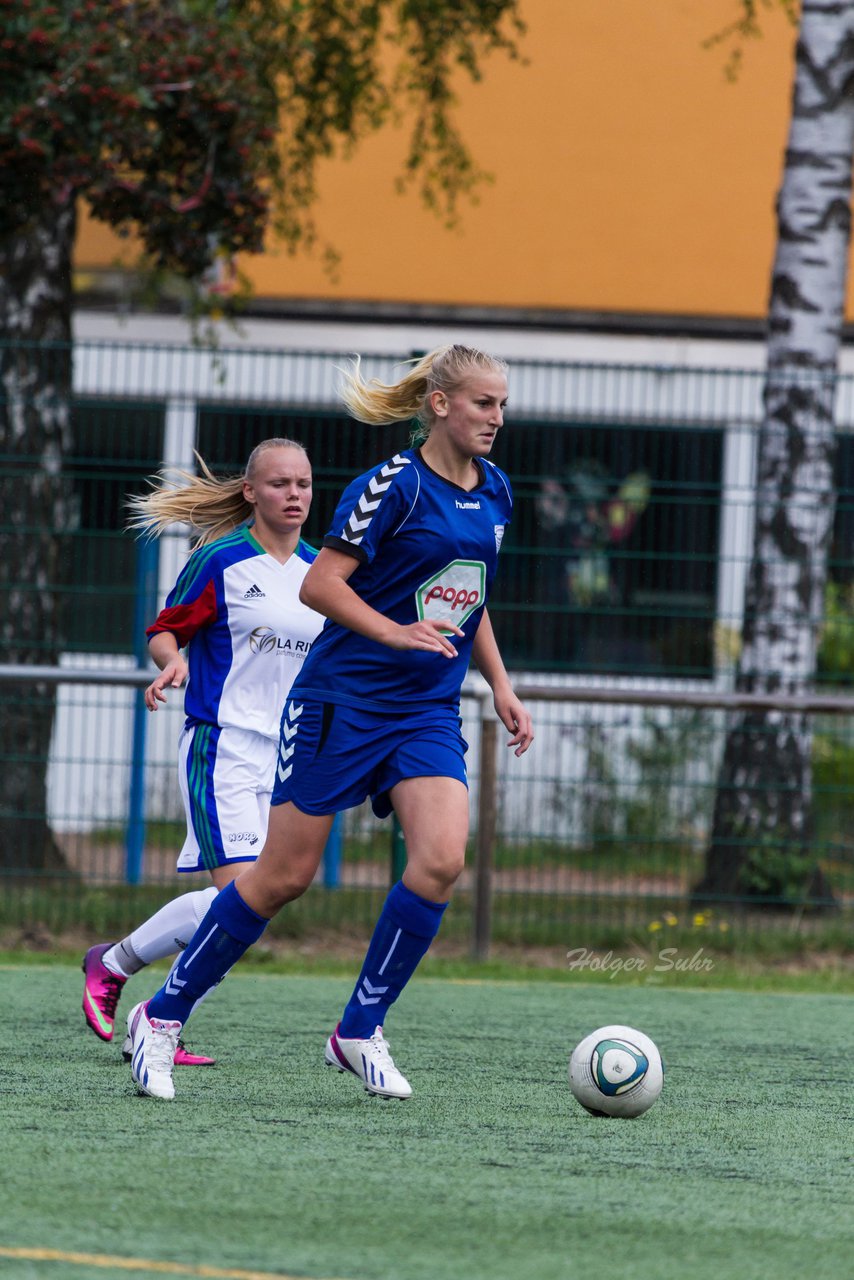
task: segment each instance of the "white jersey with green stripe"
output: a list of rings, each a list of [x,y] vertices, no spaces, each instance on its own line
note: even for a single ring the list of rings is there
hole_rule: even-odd
[[[202,723],[253,731],[277,743],[282,707],[294,680],[325,619],[299,601],[300,586],[317,552],[301,539],[293,555],[283,564],[265,551],[247,526],[193,552],[155,622],[146,630],[149,637],[165,630],[174,634],[180,647],[188,646],[189,678],[184,699],[188,725]]]

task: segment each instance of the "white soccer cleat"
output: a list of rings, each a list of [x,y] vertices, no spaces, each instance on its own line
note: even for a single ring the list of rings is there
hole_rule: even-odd
[[[128,1035],[131,1041],[131,1074],[139,1092],[158,1099],[173,1100],[175,1095],[172,1073],[182,1024],[177,1021],[165,1021],[155,1018],[149,1020],[147,1013],[147,1003],[136,1004],[128,1016]]]
[[[325,1065],[336,1067],[340,1072],[349,1071],[362,1081],[367,1092],[378,1097],[408,1099],[413,1091],[407,1080],[396,1067],[391,1057],[381,1026],[377,1026],[372,1036],[367,1039],[345,1039],[340,1036],[337,1028],[328,1039],[325,1052]]]

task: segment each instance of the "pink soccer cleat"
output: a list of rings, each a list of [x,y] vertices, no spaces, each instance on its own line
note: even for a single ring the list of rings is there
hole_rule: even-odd
[[[102,957],[114,944],[99,944],[89,949],[84,957],[81,967],[85,977],[82,1007],[87,1024],[98,1037],[106,1041],[112,1041],[116,1009],[126,979],[110,971],[102,962]]]
[[[216,1064],[216,1059],[208,1056],[196,1054],[187,1049],[182,1039],[179,1039],[174,1058],[174,1066],[192,1066],[201,1067],[212,1066]],[[132,1040],[129,1034],[125,1040],[123,1047],[123,1057],[125,1062],[130,1062],[132,1058]]]
[[[217,1059],[204,1055],[196,1054],[188,1050],[185,1046],[182,1040],[179,1039],[178,1046],[174,1061],[176,1066],[194,1066],[199,1067],[215,1065]]]

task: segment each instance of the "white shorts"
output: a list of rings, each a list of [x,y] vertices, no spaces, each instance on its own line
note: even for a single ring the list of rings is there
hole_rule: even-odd
[[[255,861],[265,842],[277,755],[277,743],[255,732],[196,723],[183,729],[179,743],[179,778],[187,820],[187,836],[177,862],[178,872],[194,872],[238,862]]]

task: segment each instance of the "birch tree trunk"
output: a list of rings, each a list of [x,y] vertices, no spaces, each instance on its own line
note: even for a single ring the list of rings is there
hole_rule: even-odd
[[[3,593],[0,614],[0,660],[7,663],[55,664],[62,645],[62,599],[55,589],[64,582],[68,532],[73,525],[72,498],[63,460],[71,453],[71,255],[76,226],[73,200],[63,203],[35,202],[29,224],[0,241],[0,454],[3,460],[0,481],[0,581]],[[65,866],[46,819],[46,769],[55,708],[55,687],[43,684],[17,684],[0,682],[2,729],[0,781],[0,869],[5,875],[43,873]]]
[[[800,694],[809,690],[814,679],[827,573],[827,557],[834,516],[834,400],[848,267],[854,134],[854,3],[804,0],[796,55],[792,118],[778,203],[778,241],[772,277],[763,421],[759,441],[756,531],[745,601],[743,644],[736,689],[746,692]],[[712,834],[703,878],[694,891],[695,901],[758,899],[773,905],[832,902],[832,891],[817,867],[812,845],[812,732],[809,716],[775,713],[739,714],[728,734],[718,782]]]

